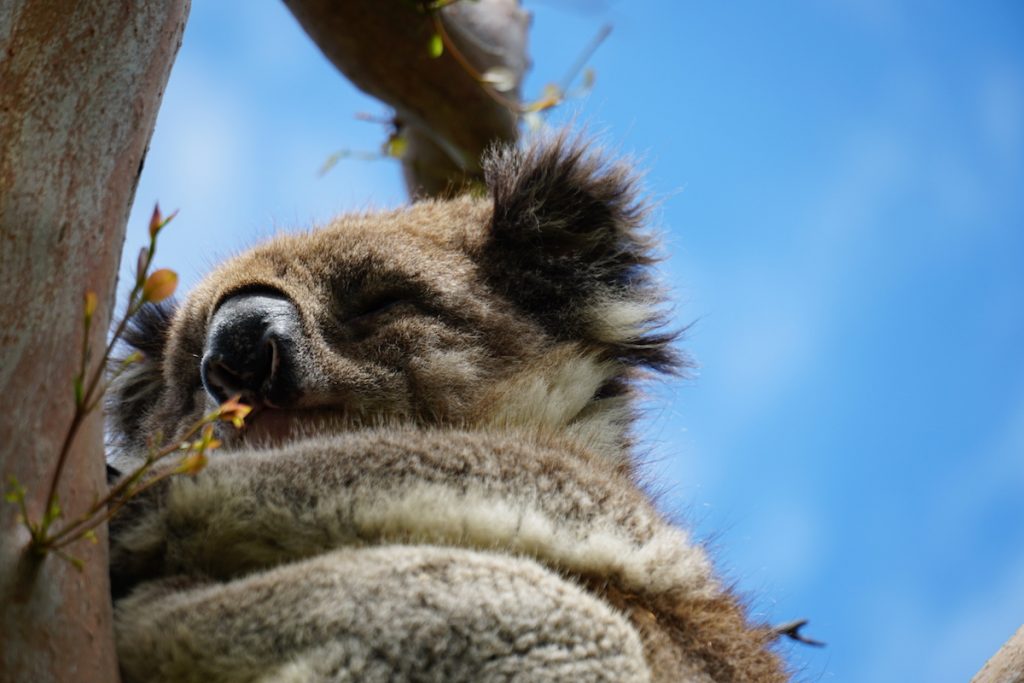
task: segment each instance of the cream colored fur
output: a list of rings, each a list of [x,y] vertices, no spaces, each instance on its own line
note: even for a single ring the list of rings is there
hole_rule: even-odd
[[[532,562],[502,555],[425,546],[390,545],[383,547],[339,550],[227,582],[154,582],[118,604],[117,634],[124,680],[211,683],[222,681],[310,683],[316,681],[536,681],[540,683],[579,681],[649,681],[640,640],[625,619],[597,599]]]
[[[347,619],[362,583],[346,583],[354,566],[371,582],[375,565],[381,581],[367,610],[369,633],[345,631],[343,643],[322,635],[303,637],[282,656],[291,681],[394,680],[380,672],[422,665],[374,651],[374,638],[386,643],[408,638],[407,629],[442,629],[429,623],[454,619],[496,591],[517,595],[485,630],[510,629],[505,640],[538,639],[540,652],[527,651],[517,678],[487,673],[486,664],[502,650],[449,652],[469,674],[441,673],[434,661],[418,675],[399,680],[646,680],[650,672],[636,644],[647,639],[616,612],[583,597],[571,577],[597,577],[653,604],[682,604],[724,596],[704,553],[679,528],[667,523],[615,464],[570,440],[530,430],[478,431],[437,429],[383,428],[308,439],[280,448],[221,455],[197,478],[179,478],[155,491],[146,508],[116,529],[112,560],[120,582],[146,577],[151,582],[118,605],[117,634],[129,681],[215,680],[229,682],[255,680],[234,672],[236,654],[220,654],[227,633],[255,629],[254,623],[272,621],[262,636],[274,641],[328,628],[317,616],[293,620],[275,598],[268,603],[235,603],[253,587],[280,583],[281,590],[308,594],[307,600],[331,606],[326,621]],[[460,581],[446,584],[449,601],[442,612],[426,611],[407,594],[422,583],[419,568],[396,575],[388,550],[404,557],[426,553],[453,572],[482,563],[495,569],[484,589]],[[565,660],[542,677],[527,665],[533,656]],[[201,588],[178,589],[179,577],[200,577]],[[658,676],[656,680],[708,680],[696,668],[688,678]],[[352,658],[372,668],[339,671],[330,667],[350,667]],[[220,604],[234,604],[234,618],[225,620]],[[193,671],[181,662],[190,659],[207,663]],[[322,587],[324,572],[338,577]],[[551,605],[551,590],[563,597]],[[196,634],[218,632],[219,640]],[[522,582],[524,571],[538,578]],[[557,621],[558,609],[571,616]]]
[[[518,429],[500,433],[453,430],[415,430],[395,428],[310,439],[283,448],[221,455],[209,470],[194,479],[178,479],[168,488],[160,508],[149,511],[120,532],[114,562],[158,560],[169,572],[198,569],[209,576],[225,578],[341,547],[401,543],[454,546],[530,557],[562,573],[605,576],[634,592],[656,594],[676,591],[706,596],[716,591],[705,554],[691,543],[683,531],[665,522],[643,496],[627,487],[626,478],[586,450],[568,442]]]

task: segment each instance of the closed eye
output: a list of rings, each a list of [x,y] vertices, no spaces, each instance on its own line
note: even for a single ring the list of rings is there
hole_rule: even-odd
[[[387,291],[369,298],[354,308],[346,319],[347,323],[361,323],[368,322],[401,305],[412,302],[411,293],[402,291]]]

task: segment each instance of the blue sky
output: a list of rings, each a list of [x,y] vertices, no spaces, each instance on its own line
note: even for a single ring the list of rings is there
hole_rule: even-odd
[[[643,432],[666,510],[710,540],[720,566],[751,599],[755,614],[770,621],[811,618],[810,634],[830,643],[826,649],[788,648],[789,660],[807,681],[966,681],[1024,619],[1024,6],[1016,2],[888,2],[881,0],[750,2],[549,0],[525,3],[535,13],[530,49],[534,65],[525,90],[537,96],[546,82],[559,80],[602,23],[615,29],[591,62],[598,78],[591,95],[562,108],[553,118],[584,122],[611,146],[642,157],[667,258],[661,268],[680,326],[694,321],[685,346],[701,365],[693,380],[652,386]],[[337,149],[377,149],[383,130],[354,118],[356,112],[385,113],[385,108],[354,90],[322,57],[279,2],[196,2],[163,104],[129,227],[128,254],[138,251],[153,201],[182,212],[162,237],[158,264],[178,269],[187,288],[213,263],[278,230],[304,227],[343,211],[400,205],[405,199],[398,168],[389,162],[342,162],[323,178],[316,172]]]

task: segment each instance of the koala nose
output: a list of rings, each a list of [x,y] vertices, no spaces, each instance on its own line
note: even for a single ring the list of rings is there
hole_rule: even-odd
[[[246,403],[283,407],[296,392],[294,360],[296,342],[301,328],[297,307],[283,295],[264,293],[246,293],[233,296],[223,301],[212,317],[207,335],[201,366],[202,381],[207,392],[219,403],[239,393]]]

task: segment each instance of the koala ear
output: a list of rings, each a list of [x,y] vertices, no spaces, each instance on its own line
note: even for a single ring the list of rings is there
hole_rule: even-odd
[[[682,363],[669,346],[675,335],[659,332],[664,320],[659,308],[663,296],[650,277],[653,241],[643,228],[648,209],[638,198],[638,175],[628,163],[607,161],[584,139],[562,135],[524,150],[509,148],[495,150],[485,159],[484,170],[494,204],[487,259],[491,272],[490,285],[536,318],[556,337],[583,340],[603,347],[608,354],[626,363],[670,372]]]
[[[110,369],[115,372],[130,354],[138,353],[141,357],[130,364],[114,379],[106,394],[107,422],[114,444],[123,443],[137,435],[141,422],[156,402],[162,383],[162,364],[169,331],[176,307],[173,301],[168,300],[157,304],[146,304],[130,319],[123,336],[124,354],[111,360]]]

